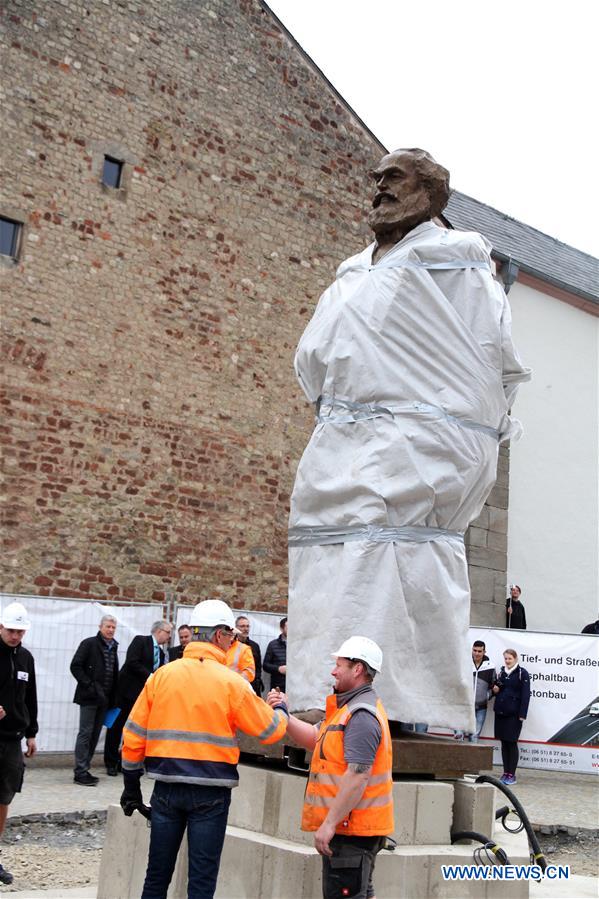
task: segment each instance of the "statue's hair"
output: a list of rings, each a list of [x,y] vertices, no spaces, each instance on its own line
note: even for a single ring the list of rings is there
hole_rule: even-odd
[[[401,148],[393,152],[409,153],[413,157],[415,170],[421,179],[429,194],[431,208],[430,213],[432,217],[438,216],[446,206],[451,192],[449,185],[450,172],[434,160],[431,154],[419,148]]]

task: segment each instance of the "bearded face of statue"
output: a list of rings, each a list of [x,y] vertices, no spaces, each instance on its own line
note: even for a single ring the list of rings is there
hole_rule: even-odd
[[[405,232],[430,219],[437,212],[432,210],[430,192],[417,168],[415,157],[408,151],[399,150],[385,156],[371,174],[375,187],[372,208],[368,220],[371,228],[378,237],[386,232],[400,229]]]

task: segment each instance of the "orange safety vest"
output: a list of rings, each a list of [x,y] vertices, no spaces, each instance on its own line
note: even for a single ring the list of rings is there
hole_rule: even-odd
[[[148,776],[158,780],[231,787],[237,786],[239,750],[235,734],[238,729],[259,739],[264,744],[276,743],[286,732],[287,718],[282,712],[274,710],[256,695],[248,683],[225,666],[225,652],[213,644],[193,641],[186,646],[182,658],[160,668],[149,677],[130,714],[123,731],[122,767],[126,770],[146,769]]]
[[[255,663],[252,651],[249,645],[238,640],[235,640],[227,652],[226,657],[226,663],[227,667],[244,677],[248,682],[252,682],[255,678]]]
[[[394,829],[392,785],[392,745],[387,717],[380,699],[373,705],[374,695],[360,694],[341,707],[337,709],[337,697],[333,695],[327,698],[325,719],[320,726],[318,740],[311,759],[309,779],[306,790],[301,825],[302,830],[316,831],[325,820],[348,766],[344,758],[344,731],[353,713],[359,709],[366,709],[377,717],[381,726],[382,736],[366,786],[362,797],[346,818],[337,825],[335,833],[353,836],[385,836],[391,834]]]

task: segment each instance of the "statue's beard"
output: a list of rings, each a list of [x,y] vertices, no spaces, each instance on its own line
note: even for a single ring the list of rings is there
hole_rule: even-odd
[[[372,209],[368,217],[369,226],[377,236],[397,229],[408,231],[425,221],[429,220],[431,216],[430,201],[428,193],[423,187],[419,190],[393,199],[383,200],[377,207]]]

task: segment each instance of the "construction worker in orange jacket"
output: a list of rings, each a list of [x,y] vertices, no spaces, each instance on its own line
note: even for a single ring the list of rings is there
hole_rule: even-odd
[[[165,899],[184,832],[187,827],[189,851],[188,899],[212,899],[215,891],[232,790],[238,783],[236,729],[257,737],[265,744],[276,742],[285,734],[287,717],[281,712],[274,710],[254,693],[248,682],[226,667],[226,655],[235,633],[233,612],[221,600],[207,600],[196,605],[190,618],[192,637],[180,659],[160,668],[149,677],[130,714],[123,731],[122,767],[125,788],[120,802],[127,815],[137,808],[144,809],[140,781],[144,766],[147,776],[155,780],[151,803],[151,832],[148,865],[141,899]]]
[[[374,675],[381,670],[382,652],[375,642],[362,636],[352,636],[344,642],[334,656],[336,663],[331,673],[335,683],[335,693],[327,698],[325,718],[317,727],[288,714],[286,695],[272,689],[268,696],[270,706],[288,715],[287,732],[296,742],[313,753],[302,815],[302,829],[315,832],[315,847],[323,857],[323,899],[343,896],[365,899],[374,897],[373,874],[376,855],[394,828],[392,786],[392,743],[386,713],[372,686]]]
[[[240,641],[236,636],[226,655],[226,663],[227,667],[240,674],[243,678],[249,682],[253,682],[256,674],[256,670],[254,658],[252,651],[249,645]]]

